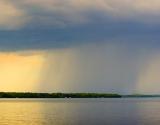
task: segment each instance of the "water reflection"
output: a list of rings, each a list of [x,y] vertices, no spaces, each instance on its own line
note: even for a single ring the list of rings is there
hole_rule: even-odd
[[[6,99],[0,100],[0,125],[99,125],[97,124],[104,125],[143,125],[141,124],[148,125],[159,125],[160,121],[160,107],[159,109],[160,102],[160,98],[154,99]]]

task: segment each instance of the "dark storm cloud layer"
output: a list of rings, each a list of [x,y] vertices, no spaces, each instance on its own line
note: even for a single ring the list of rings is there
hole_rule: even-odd
[[[4,51],[35,49],[42,49],[63,48],[75,46],[92,42],[98,43],[103,42],[123,44],[127,44],[131,46],[148,46],[157,47],[158,42],[159,38],[160,29],[158,9],[159,2],[157,0],[151,7],[149,1],[142,0],[133,2],[128,0],[126,1],[122,0],[118,2],[114,0],[113,1],[107,0],[97,0],[88,2],[83,0],[82,1],[66,0],[60,0],[62,1],[54,0],[48,0],[44,2],[43,0],[30,0],[18,1],[20,0],[12,1],[8,0],[6,1],[2,0],[1,3],[2,8],[6,9],[8,13],[1,12],[3,16],[4,20],[0,21],[0,49]]]
[[[138,23],[128,22],[127,23],[123,22],[119,23],[120,22],[104,22],[102,23],[98,21],[97,22],[90,24],[86,24],[64,28],[56,29],[53,28],[55,27],[45,27],[45,29],[40,28],[30,29],[26,29],[7,31],[0,31],[0,49],[3,50],[8,51],[12,50],[33,49],[42,49],[63,48],[75,46],[76,46],[80,44],[88,43],[92,42],[99,43],[103,42],[123,44],[129,44],[132,46],[136,45],[137,46],[148,46],[157,47],[159,44],[159,37],[160,39],[159,32],[160,34],[159,26],[148,26],[143,24],[143,25]]]

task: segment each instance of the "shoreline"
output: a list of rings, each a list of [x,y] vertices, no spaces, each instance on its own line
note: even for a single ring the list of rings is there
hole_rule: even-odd
[[[128,95],[122,95],[114,93],[41,93],[25,92],[0,92],[0,98],[156,98],[160,97],[160,95],[159,94],[155,95],[136,94]]]

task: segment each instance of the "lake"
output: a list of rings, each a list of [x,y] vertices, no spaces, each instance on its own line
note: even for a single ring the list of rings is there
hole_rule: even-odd
[[[0,125],[160,125],[160,98],[122,98],[108,99],[101,98],[97,99],[0,99]]]

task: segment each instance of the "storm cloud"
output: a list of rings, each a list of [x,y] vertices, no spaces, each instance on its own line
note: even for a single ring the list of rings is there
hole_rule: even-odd
[[[9,0],[1,0],[0,5],[2,10],[0,13],[0,50],[3,51],[28,50],[35,49],[39,49],[37,50],[46,49],[65,48],[75,46],[92,42],[94,43],[105,42],[115,42],[117,43],[126,42],[126,44],[134,44],[139,46],[141,44],[145,46],[145,44],[158,47],[157,46],[159,43],[159,20],[160,18],[159,11],[160,2],[156,0],[154,2],[141,0],[122,0],[118,1],[114,0],[100,0],[88,1],[82,0],[78,1],[72,0],[45,0],[47,1],[39,0],[22,0],[24,1],[16,0],[13,1]]]
[[[31,83],[26,87],[20,83],[18,85],[19,89],[15,91],[23,90],[26,91],[32,90],[30,91],[53,92],[61,91],[64,92],[107,92],[130,93],[157,93],[160,91],[157,86],[159,85],[160,81],[158,77],[158,70],[160,59],[159,55],[160,43],[159,41],[160,37],[160,2],[157,0],[152,1],[148,0],[93,0],[95,1],[87,0],[19,0],[0,0],[0,60],[6,62],[6,64],[0,62],[0,66],[4,69],[0,72],[1,76],[5,76],[2,81],[7,83],[6,88],[0,88],[1,91],[7,90],[8,87],[13,85],[9,78],[7,82],[6,78],[10,77],[17,82],[19,79],[19,74],[23,73],[21,80],[25,83],[28,76],[28,72],[32,72],[30,78]],[[15,68],[13,67],[17,67],[17,75],[13,75]],[[35,89],[29,89],[32,83]],[[11,86],[10,90],[14,91],[14,88]],[[15,62],[11,64],[13,58]],[[19,68],[19,64],[23,65]],[[23,69],[24,66],[29,67]]]

